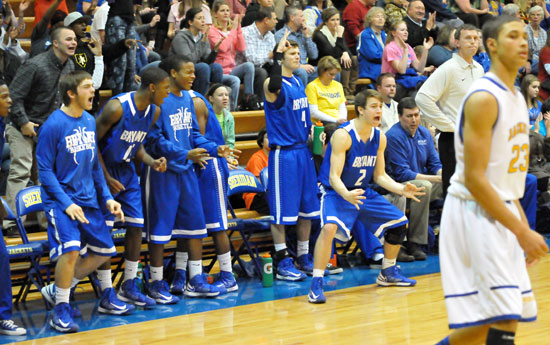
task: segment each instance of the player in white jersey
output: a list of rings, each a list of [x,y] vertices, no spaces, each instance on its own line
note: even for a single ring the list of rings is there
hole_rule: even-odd
[[[450,328],[457,329],[438,344],[476,344],[484,341],[488,344],[513,344],[518,321],[532,321],[536,319],[536,305],[525,265],[533,264],[548,252],[548,248],[542,236],[530,229],[525,215],[518,200],[523,196],[529,156],[529,122],[525,102],[521,94],[514,87],[517,71],[526,63],[528,54],[527,35],[523,25],[519,20],[509,17],[499,17],[483,26],[484,43],[492,62],[491,71],[482,78],[474,82],[463,103],[455,132],[455,147],[457,164],[446,199],[442,217],[440,240],[440,260],[443,287]]]

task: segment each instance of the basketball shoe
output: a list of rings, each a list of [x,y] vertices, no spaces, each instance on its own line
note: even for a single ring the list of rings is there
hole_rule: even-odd
[[[53,283],[43,287],[40,292],[46,301],[49,306],[47,306],[48,310],[56,306],[56,292],[55,283]],[[71,308],[71,317],[76,318],[81,317],[81,313],[79,309],[75,307],[69,305]],[[73,293],[74,289],[71,289],[71,299],[74,299]]]
[[[281,280],[296,281],[303,280],[306,278],[306,274],[298,270],[294,265],[292,258],[287,257],[280,261],[277,267],[277,271],[276,278]]]
[[[67,303],[61,303],[56,305],[53,311],[53,315],[50,321],[50,326],[57,331],[63,333],[71,333],[79,331],[79,326],[74,322],[71,316],[71,306]]]
[[[225,287],[208,284],[207,281],[206,274],[202,273],[197,275],[188,281],[185,292],[185,296],[192,297],[215,297],[227,293],[227,289]]]
[[[132,304],[128,304],[118,299],[117,295],[114,288],[106,288],[102,293],[98,308],[98,312],[106,314],[119,315],[126,315],[131,313],[136,309]]]
[[[170,287],[170,291],[173,295],[174,294],[180,295],[184,293],[186,284],[186,270],[182,270],[178,269],[176,271],[175,269],[175,274]]]
[[[314,277],[312,280],[310,290],[308,294],[308,301],[311,303],[319,304],[327,302],[323,292],[323,277]]]
[[[168,283],[164,280],[158,280],[152,282],[149,290],[149,296],[153,299],[159,304],[174,304],[178,303],[180,299],[169,292],[169,288]]]
[[[26,329],[16,325],[12,320],[0,320],[0,334],[2,334],[12,336],[19,336],[24,335],[27,333]]]
[[[377,284],[381,286],[413,286],[416,284],[416,280],[410,279],[402,275],[400,268],[395,265],[382,270],[376,280]]]
[[[302,255],[297,258],[296,263],[297,269],[308,275],[312,275],[313,273],[313,258],[311,254],[307,253]]]
[[[143,294],[138,287],[137,282],[139,278],[135,278],[126,280],[122,285],[118,293],[117,297],[122,301],[133,304],[140,307],[149,307],[155,305],[156,303],[153,299]]]
[[[236,280],[234,276],[231,272],[224,271],[220,271],[219,278],[219,279],[216,283],[217,286],[223,286],[227,291],[228,292],[233,292],[238,290],[238,286]]]

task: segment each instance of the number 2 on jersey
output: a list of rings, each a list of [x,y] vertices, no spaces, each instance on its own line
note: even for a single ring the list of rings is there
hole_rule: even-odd
[[[516,145],[513,146],[512,151],[514,156],[511,160],[509,166],[508,173],[513,173],[517,172],[519,167],[519,171],[523,172],[527,171],[529,164],[529,148],[528,144],[523,144],[522,146]],[[520,153],[524,153],[523,157],[524,163],[517,164],[520,157]]]
[[[355,184],[355,186],[361,186],[364,179],[366,175],[366,169],[361,169],[359,170],[360,176],[357,180]]]

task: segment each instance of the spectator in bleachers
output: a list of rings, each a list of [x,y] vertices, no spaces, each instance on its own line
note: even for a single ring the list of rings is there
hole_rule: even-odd
[[[20,67],[10,86],[10,92],[13,102],[10,113],[11,124],[6,126],[6,134],[10,148],[11,161],[6,190],[6,197],[10,208],[15,209],[15,199],[17,192],[26,187],[31,177],[35,184],[38,184],[36,166],[33,162],[36,145],[37,130],[39,126],[43,124],[51,113],[60,106],[61,98],[58,89],[58,83],[61,76],[74,71],[74,65],[71,59],[75,52],[77,44],[75,33],[70,29],[62,27],[53,30],[51,34],[52,40],[52,48],[47,51],[32,58]],[[8,229],[14,226],[14,222],[5,222],[4,228]]]
[[[426,80],[426,76],[420,74],[433,71],[433,66],[425,68],[428,52],[433,45],[433,37],[428,40],[424,40],[422,55],[418,59],[413,49],[407,42],[408,34],[406,22],[402,21],[391,24],[390,35],[391,42],[387,43],[384,49],[382,60],[381,73],[392,73],[396,75],[397,89],[395,100],[400,100]]]
[[[547,39],[545,45],[539,53],[539,62],[538,77],[541,83],[539,96],[542,100],[546,100],[550,94],[550,35],[547,35]]]
[[[76,11],[84,15],[93,15],[95,10],[101,6],[106,2],[108,1],[104,0],[98,0],[94,1],[90,0],[77,0],[76,7]]]
[[[262,8],[267,9],[274,9],[274,4],[273,0],[259,0],[250,3],[247,7],[245,14],[242,20],[242,27],[246,27],[253,24],[256,20],[257,16],[257,12]]]
[[[9,85],[15,76],[17,71],[21,64],[19,58],[11,53],[11,52],[0,49],[0,79],[3,79],[6,83],[9,87]]]
[[[311,116],[313,118],[328,123],[334,122],[341,124],[347,121],[347,115],[346,100],[342,84],[334,80],[337,74],[341,71],[341,67],[338,61],[333,56],[324,56],[318,63],[318,69],[319,77],[307,85],[306,92],[309,104]]]
[[[40,21],[36,23],[31,35],[31,46],[30,57],[33,57],[48,50],[52,43],[50,35],[51,31],[58,27],[63,26],[63,21],[67,14],[58,8],[62,1],[63,0],[54,0],[45,12]]]
[[[476,53],[473,58],[474,60],[480,64],[483,68],[484,72],[488,72],[491,66],[491,62],[489,56],[485,50],[484,43],[483,45],[482,31],[481,29],[477,29],[478,35],[478,49]]]
[[[246,6],[252,1],[250,0],[227,0],[228,3],[230,8],[231,16],[233,19],[234,15],[238,15],[242,18],[245,14],[246,10]]]
[[[544,137],[546,137],[547,131],[544,120],[545,118],[542,112],[542,102],[536,98],[539,96],[540,83],[539,79],[535,76],[531,74],[527,74],[522,80],[520,90],[525,99],[528,110],[530,124],[532,129],[539,133]]]
[[[57,9],[65,13],[65,15],[69,13],[66,2],[65,0],[34,0],[34,25],[36,26],[42,19],[46,14],[49,8],[55,3],[56,3],[55,9]]]
[[[215,61],[222,66],[224,75],[223,78],[225,85],[228,77],[232,77],[230,80],[232,92],[231,105],[231,110],[237,110],[237,105],[240,83],[236,84],[234,80],[240,80],[244,86],[244,95],[240,110],[258,110],[260,107],[258,99],[254,92],[254,65],[250,62],[246,62],[236,65],[236,56],[237,52],[245,52],[246,45],[242,31],[241,24],[241,16],[236,14],[233,21],[230,17],[230,10],[229,6],[225,0],[216,0],[212,6],[213,24],[210,28],[208,36],[212,49],[221,38],[225,38],[219,46],[218,54]]]
[[[485,22],[493,17],[492,15],[488,13],[489,9],[487,1],[467,0],[449,0],[447,3],[447,7],[461,19],[464,23],[471,24],[481,29]]]
[[[181,27],[181,23],[186,16],[187,11],[192,8],[196,8],[201,9],[204,16],[204,23],[209,26],[212,25],[212,18],[210,10],[207,3],[201,0],[182,0],[171,5],[167,20],[168,22],[168,29],[167,38],[173,39]]]
[[[424,4],[425,8],[428,13],[433,13],[433,12],[437,13],[436,17],[436,21],[445,25],[450,25],[454,27],[459,27],[465,23],[459,18],[451,11],[448,8],[441,0],[421,0]]]
[[[15,336],[16,335],[22,335],[26,334],[26,330],[23,328],[16,325],[12,320],[12,294],[11,275],[9,257],[3,236],[0,240],[0,270],[2,273],[0,276],[0,334]],[[9,109],[11,105],[11,100],[9,94],[9,89],[4,80],[0,80],[0,116],[3,124],[3,119],[8,116]],[[0,220],[1,222],[6,214],[7,214],[2,203],[0,203]],[[0,136],[3,138],[3,129]]]
[[[388,0],[384,8],[384,11],[388,24],[398,21],[404,20],[407,15],[407,11],[408,1],[404,0]]]
[[[391,171],[390,175],[396,182],[411,183],[424,189],[425,195],[418,196],[419,202],[410,202],[409,227],[407,233],[407,253],[417,260],[425,260],[427,256],[420,247],[428,244],[428,231],[429,209],[430,202],[442,197],[442,187],[441,182],[442,166],[435,148],[432,136],[428,129],[420,125],[420,111],[412,97],[405,97],[398,104],[399,122],[395,124],[386,132],[388,165]]]
[[[308,27],[308,31],[310,34],[314,32],[317,27],[323,22],[322,16],[322,12],[326,9],[333,6],[331,0],[308,0],[306,5],[304,9],[305,25]]]
[[[190,8],[186,13],[186,17],[183,23],[185,28],[178,32],[174,38],[170,47],[169,55],[178,55],[188,57],[195,65],[195,78],[192,89],[204,95],[207,93],[210,83],[221,83],[223,72],[221,65],[215,62],[220,44],[224,41],[221,37],[212,50],[208,41],[208,36],[203,33],[206,28],[203,11],[199,8]]]
[[[374,6],[376,0],[353,0],[348,3],[342,14],[342,20],[345,28],[344,37],[347,44],[351,51],[355,51],[359,37],[364,28],[364,23],[365,17],[370,9]]]
[[[102,5],[97,8],[94,14],[90,30],[90,36],[99,40],[103,45],[105,42],[105,30],[106,24],[108,17],[109,8],[110,8],[108,1],[104,1]]]
[[[357,56],[359,64],[359,78],[368,78],[375,81],[381,72],[381,66],[383,53],[386,41],[386,33],[383,29],[385,24],[385,19],[383,10],[379,7],[373,7],[366,16],[365,21],[365,30],[361,32],[357,48]]]
[[[550,138],[550,101],[546,100],[541,106],[540,111],[541,113],[535,122],[535,126],[534,130],[543,136],[543,138]],[[544,148],[546,159],[550,161],[550,156],[549,156],[547,140],[545,140],[545,148]],[[545,166],[550,173],[550,162]]]
[[[528,37],[528,42],[530,57],[527,64],[526,68],[526,72],[529,73],[538,74],[538,66],[539,54],[540,50],[544,47],[547,39],[547,34],[545,30],[540,27],[541,20],[543,19],[544,13],[543,9],[539,6],[535,6],[530,8],[528,13],[529,17],[529,24],[525,27]]]
[[[0,38],[0,49],[8,51],[18,58],[19,62],[24,62],[28,55],[22,48],[17,38],[19,34],[19,31],[14,21],[10,20],[4,30],[4,26],[0,26],[1,31]]]
[[[505,15],[518,18],[519,19],[521,19],[520,9],[518,5],[514,3],[510,3],[503,6],[501,13],[502,11],[502,15]]]
[[[431,37],[434,41],[437,36],[436,16],[435,12],[429,14],[427,20],[423,19],[426,13],[424,5],[421,0],[412,0],[409,4],[407,11],[407,16],[403,19],[407,25],[408,33],[407,43],[414,48],[422,45],[424,41],[429,39]]]
[[[257,143],[261,150],[256,151],[250,158],[246,166],[246,170],[250,171],[255,176],[259,178],[260,172],[268,166],[268,158],[270,149],[267,131],[264,127],[258,134],[257,139]],[[263,215],[269,215],[270,210],[264,193],[243,193],[243,198],[247,209],[256,211]]]
[[[427,61],[427,65],[432,65],[436,67],[436,68],[451,58],[452,58],[452,55],[456,48],[454,34],[457,29],[449,25],[445,25],[440,29],[434,46],[429,50]]]
[[[275,39],[277,43],[279,42],[287,30],[290,32],[288,39],[298,43],[300,54],[300,68],[296,69],[293,73],[301,79],[304,86],[317,77],[316,67],[310,64],[309,62],[318,58],[318,48],[310,36],[312,33],[308,32],[308,28],[304,24],[304,18],[303,11],[297,7],[290,6],[285,9],[285,15],[286,21],[284,27],[279,30],[275,33]]]
[[[262,7],[256,12],[256,17],[255,22],[248,26],[243,27],[242,31],[247,48],[243,54],[237,55],[241,58],[254,64],[254,88],[259,101],[263,101],[264,96],[263,85],[271,69],[273,63],[272,52],[275,45],[275,40],[273,31],[278,21],[275,12],[272,8],[266,8]]]
[[[118,0],[111,3],[106,26],[106,42],[111,45],[127,38],[137,39],[137,35],[135,27],[133,0]],[[111,66],[112,70],[108,73],[109,78],[105,86],[112,90],[113,96],[125,92],[132,91],[137,89],[136,78],[136,49],[129,49],[125,54],[112,62]]]
[[[322,22],[313,33],[313,41],[316,45],[318,49],[318,60],[326,56],[331,56],[339,62],[341,67],[341,78],[342,84],[346,98],[353,99],[355,92],[355,87],[358,76],[358,64],[357,59],[351,52],[343,39],[344,27],[340,25],[340,13],[335,7],[326,8],[322,13]],[[316,65],[318,63],[312,62]]]
[[[211,104],[222,131],[225,143],[227,145],[232,149],[235,147],[235,122],[233,116],[229,110],[229,91],[225,85],[218,83],[212,86],[208,91],[206,97]],[[230,165],[229,161],[227,165]]]
[[[458,51],[452,58],[440,66],[421,87],[416,96],[416,102],[424,117],[441,132],[438,142],[438,147],[440,155],[440,160],[443,166],[442,181],[445,194],[451,177],[454,172],[456,163],[454,145],[454,132],[462,101],[473,81],[484,76],[483,67],[472,59],[477,50],[478,42],[477,28],[471,25],[466,24],[456,29],[455,38]]]
[[[376,90],[382,95],[383,99],[383,111],[382,115],[380,128],[384,133],[388,131],[395,123],[399,122],[398,111],[397,107],[398,103],[394,99],[396,92],[396,84],[394,75],[390,73],[384,73],[380,74],[376,80]]]

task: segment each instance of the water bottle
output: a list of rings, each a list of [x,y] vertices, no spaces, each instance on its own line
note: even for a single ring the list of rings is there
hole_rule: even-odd
[[[269,254],[265,254],[261,259],[262,267],[262,281],[263,287],[269,287],[273,286],[273,268],[272,264],[273,264],[271,256]]]
[[[318,121],[314,126],[313,137],[313,154],[317,155],[321,155],[323,151],[323,143],[321,139],[321,136],[324,131],[324,127],[322,122]]]
[[[138,287],[142,292],[144,291],[143,276],[143,266],[141,262],[138,262],[137,272],[136,276],[138,279],[137,284],[138,282]]]

